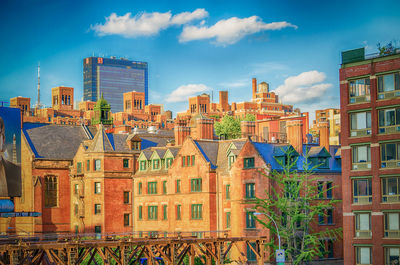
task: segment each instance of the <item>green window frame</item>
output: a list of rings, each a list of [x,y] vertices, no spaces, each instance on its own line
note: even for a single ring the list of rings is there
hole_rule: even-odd
[[[147,161],[145,160],[141,160],[140,163],[140,171],[142,171],[146,170],[146,165]]]
[[[177,179],[179,180],[176,180],[176,193],[180,193],[181,191],[181,180]]]
[[[226,212],[226,227],[227,229],[231,228],[231,212]]]
[[[256,228],[255,217],[254,219],[253,212],[251,212],[247,211],[246,214],[246,228],[251,229]]]
[[[191,166],[195,166],[195,155],[192,155],[191,158]]]
[[[249,157],[251,158],[244,158],[244,167],[245,169],[254,168],[255,164],[254,161],[254,157]]]
[[[101,192],[101,183],[99,182],[94,182],[94,193],[96,194],[100,194]]]
[[[384,143],[380,145],[381,157],[381,168],[396,168],[400,167],[400,142],[394,142],[390,143]]]
[[[389,203],[395,203],[400,202],[400,176],[391,176],[389,177],[383,177],[381,181],[382,181],[382,202]]]
[[[143,219],[143,206],[138,206],[138,219],[141,220]]]
[[[255,183],[246,183],[245,186],[246,192],[245,197],[246,195],[246,199],[254,199],[255,197]]]
[[[129,168],[129,159],[123,159],[123,168]]]
[[[181,205],[177,204],[179,205],[176,205],[176,220],[181,220],[182,216],[181,213],[182,215],[181,210]]]
[[[202,190],[202,179],[200,178],[194,178],[196,179],[191,179],[191,192],[201,192]]]
[[[186,157],[184,156],[182,156],[182,167],[185,167]]]
[[[228,158],[228,164],[230,170],[231,168],[233,163],[235,162],[236,158],[234,155],[230,155]]]
[[[363,144],[365,145],[360,145],[352,146],[352,169],[355,170],[366,169],[370,169],[371,167],[371,149],[370,144]]]
[[[82,173],[82,163],[81,162],[77,162],[77,173]]]
[[[318,196],[319,199],[323,199],[324,197],[324,192],[323,188],[324,186],[324,182],[319,181],[317,184]]]
[[[100,159],[96,159],[94,160],[95,164],[95,171],[100,171],[101,169],[101,160]]]
[[[167,158],[166,161],[166,168],[169,168],[172,164],[173,159],[171,158]]]
[[[380,109],[378,110],[379,132],[380,134],[391,133],[399,133],[400,131],[400,107],[392,107],[390,108]]]
[[[139,182],[138,185],[138,194],[141,195],[142,193],[142,185],[143,187],[142,182]]]
[[[148,190],[147,189],[147,194],[157,194],[157,182],[148,182],[147,186]]]
[[[188,156],[190,155],[186,156],[186,166],[190,166],[190,156]]]
[[[168,213],[167,209],[167,205],[163,205],[163,220],[167,220]]]
[[[358,238],[369,238],[372,236],[371,225],[371,213],[369,212],[356,212],[355,215],[355,233],[356,231],[355,237]]]
[[[157,220],[158,218],[158,206],[148,206],[148,220]]]
[[[394,72],[396,73],[391,73],[377,76],[378,99],[379,100],[392,98],[400,96],[399,89],[400,91],[400,76],[399,72]]]
[[[191,207],[191,219],[195,220],[199,220],[202,219],[202,204],[192,204]]]
[[[385,212],[384,215],[384,237],[387,238],[400,238],[400,212],[398,211],[394,212]]]
[[[356,257],[356,265],[361,265],[365,264],[368,265],[372,264],[372,248],[368,246],[357,246],[355,247]]]
[[[227,184],[225,187],[225,198],[226,200],[230,200],[230,184]]]
[[[163,194],[167,194],[167,181],[163,181]]]
[[[87,160],[86,163],[86,170],[89,171],[90,169],[90,160]]]
[[[101,204],[94,204],[94,214],[96,215],[101,213]]]
[[[79,184],[74,184],[74,194],[77,195],[79,194]]]
[[[160,167],[160,159],[153,159],[152,162],[152,169],[155,170],[159,169]]]

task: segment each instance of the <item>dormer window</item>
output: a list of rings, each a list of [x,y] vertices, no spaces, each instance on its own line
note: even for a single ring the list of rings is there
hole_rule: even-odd
[[[154,159],[152,162],[152,169],[155,170],[159,169],[160,167],[160,159]]]
[[[141,141],[132,141],[132,150],[140,150],[141,149],[140,142]]]
[[[140,162],[140,171],[142,171],[146,170],[146,165],[147,161],[143,160],[141,161]]]

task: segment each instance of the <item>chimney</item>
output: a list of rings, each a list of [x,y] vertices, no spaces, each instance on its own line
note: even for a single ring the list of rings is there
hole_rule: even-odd
[[[286,122],[287,132],[287,138],[289,143],[293,146],[296,151],[300,154],[302,153],[303,135],[303,124],[301,120],[290,120]]]
[[[178,123],[174,128],[175,141],[175,145],[178,146],[182,145],[187,136],[190,136],[190,127],[184,126],[180,126]]]
[[[252,98],[255,99],[256,99],[257,86],[257,82],[256,78],[253,78],[252,81]]]
[[[255,121],[241,121],[241,132],[242,138],[250,137],[255,135]]]
[[[201,140],[204,139],[208,139],[212,140],[213,138],[213,130],[214,120],[212,119],[200,118],[196,120],[197,139]]]
[[[329,153],[329,143],[330,133],[329,122],[327,121],[322,121],[317,124],[317,127],[319,131],[319,144],[320,146],[324,146]]]
[[[226,112],[224,111],[228,111],[228,91],[219,91],[219,102],[221,111]]]

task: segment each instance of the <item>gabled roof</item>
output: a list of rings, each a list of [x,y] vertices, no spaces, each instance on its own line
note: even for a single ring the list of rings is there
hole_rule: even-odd
[[[109,137],[105,132],[104,128],[102,124],[100,124],[99,129],[94,138],[92,143],[89,147],[87,151],[92,152],[110,152],[115,151],[114,144],[114,140],[113,135],[109,135],[111,136],[109,139]]]
[[[297,156],[299,155],[297,151],[293,148],[293,146],[285,144],[286,145],[281,145],[275,144],[274,147],[273,156],[279,157],[282,156],[286,156],[287,152],[289,152],[289,149],[292,153],[292,156]]]
[[[175,158],[180,149],[180,147],[168,147],[168,149],[174,158]]]
[[[85,140],[89,139],[81,126],[67,125],[41,124],[39,123],[23,123],[23,133],[30,147],[36,158],[55,159],[61,159],[72,160],[74,157],[81,143]],[[92,127],[87,128],[92,132],[97,131]]]
[[[140,153],[148,160],[151,158],[153,151],[150,149],[145,149],[147,150],[144,150]]]
[[[217,168],[218,142],[216,141],[211,141],[197,140],[192,141],[195,143],[206,160],[208,162],[210,162],[212,170]]]
[[[317,157],[331,157],[331,156],[328,151],[327,151],[325,147],[321,146],[314,146],[309,149],[308,154],[310,158]]]

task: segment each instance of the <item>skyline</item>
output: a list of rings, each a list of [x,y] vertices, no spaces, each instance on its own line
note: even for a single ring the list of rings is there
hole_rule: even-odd
[[[0,45],[4,62],[1,67],[0,84],[2,91],[0,101],[8,101],[12,97],[20,96],[31,97],[33,106],[37,99],[37,65],[40,60],[41,68],[41,100],[46,106],[50,105],[51,88],[64,85],[74,87],[76,100],[81,100],[83,93],[83,58],[95,55],[126,57],[131,60],[149,62],[149,103],[164,103],[164,107],[176,113],[187,109],[188,97],[205,92],[210,94],[214,91],[214,102],[218,101],[217,94],[219,90],[229,90],[229,102],[249,101],[251,97],[251,78],[256,77],[259,82],[266,81],[285,104],[291,104],[313,115],[315,110],[330,107],[339,108],[339,79],[338,74],[341,61],[340,55],[342,51],[366,46],[366,53],[377,52],[376,43],[385,44],[390,41],[398,41],[400,16],[396,12],[400,3],[393,1],[377,2],[353,1],[349,3],[342,1],[325,5],[315,1],[298,2],[289,0],[284,3],[276,1],[247,1],[246,5],[236,2],[226,6],[223,1],[202,1],[194,4],[178,1],[171,3],[152,3],[121,1],[114,3],[88,1],[74,5],[67,2],[33,1],[4,1],[0,12],[4,26],[0,31],[5,40]]]

